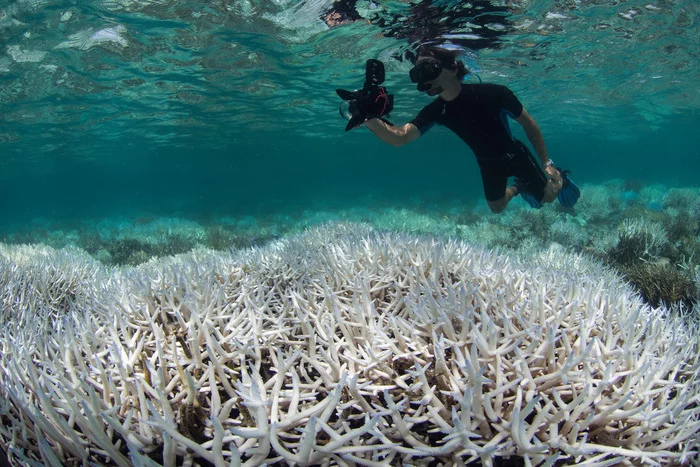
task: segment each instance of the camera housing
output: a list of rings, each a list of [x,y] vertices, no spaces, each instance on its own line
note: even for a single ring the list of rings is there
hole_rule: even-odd
[[[393,108],[393,100],[394,96],[387,94],[386,89],[380,85],[384,82],[385,76],[384,66],[382,62],[374,59],[370,59],[366,61],[365,70],[365,81],[362,90],[349,91],[341,89],[336,89],[336,93],[343,99],[339,111],[341,116],[349,120],[345,130],[347,131],[361,124],[369,118],[378,118],[389,114]]]

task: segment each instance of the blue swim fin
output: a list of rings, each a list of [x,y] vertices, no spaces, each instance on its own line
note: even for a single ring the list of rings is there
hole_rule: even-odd
[[[543,203],[535,197],[532,193],[528,191],[526,184],[521,180],[517,180],[515,185],[518,190],[518,192],[523,200],[527,202],[529,206],[535,209],[539,209],[543,207]]]
[[[561,169],[557,167],[562,176],[563,186],[557,197],[560,204],[566,208],[572,208],[577,202],[581,195],[579,187],[568,177],[570,171]]]

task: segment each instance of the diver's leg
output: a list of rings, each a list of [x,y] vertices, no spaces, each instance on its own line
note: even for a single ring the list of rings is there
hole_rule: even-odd
[[[513,167],[513,175],[517,178],[520,185],[530,193],[535,200],[549,203],[556,199],[558,192],[561,188],[561,184],[557,187],[547,176],[540,163],[524,144],[517,140],[518,150],[512,161]]]
[[[485,197],[488,205],[492,212],[497,213],[503,212],[510,200],[518,194],[516,187],[506,187],[507,183],[508,177],[503,168],[496,165],[492,166],[486,166],[486,164],[480,164],[481,175]]]
[[[487,199],[487,203],[489,207],[493,213],[500,213],[504,211],[508,204],[514,197],[518,195],[518,189],[514,186],[510,186],[505,189],[505,193],[503,197],[497,200],[493,201]]]

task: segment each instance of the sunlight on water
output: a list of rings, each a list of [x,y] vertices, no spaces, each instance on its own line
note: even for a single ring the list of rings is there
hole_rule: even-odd
[[[639,5],[594,2],[517,2],[498,8],[486,24],[477,26],[478,10],[468,12],[477,16],[454,22],[455,30],[435,31],[434,23],[454,13],[455,5],[441,10],[445,17],[424,17],[413,25],[409,15],[419,10],[401,2],[358,2],[356,21],[331,28],[322,20],[333,6],[331,0],[313,0],[298,2],[218,2],[208,6],[161,1],[139,2],[126,0],[104,2],[97,8],[58,3],[18,1],[5,7],[0,23],[6,53],[0,58],[1,100],[6,114],[2,140],[58,138],[61,129],[38,132],[36,125],[78,124],[83,131],[102,131],[107,120],[110,131],[129,137],[135,134],[154,144],[182,144],[194,130],[227,125],[241,134],[289,127],[290,123],[317,136],[332,136],[334,128],[326,119],[335,105],[333,86],[355,84],[365,58],[382,57],[391,73],[388,84],[398,89],[405,85],[407,65],[399,61],[412,42],[427,39],[419,34],[435,33],[442,40],[483,47],[478,39],[491,35],[491,48],[465,50],[486,81],[507,82],[529,103],[541,111],[540,119],[546,124],[567,126],[590,125],[592,120],[629,119],[629,123],[657,127],[675,112],[699,107],[692,46],[699,40],[693,4],[662,2]],[[401,92],[401,107],[415,108],[423,101],[417,93]],[[216,136],[206,135],[213,147],[227,144]]]
[[[363,130],[343,135],[335,87],[354,89],[362,84],[364,60],[377,57],[387,65],[386,86],[397,96],[392,121],[408,122],[429,99],[417,92],[407,77],[413,46],[435,42],[462,50],[463,60],[485,81],[510,85],[537,120],[556,153],[574,153],[588,146],[585,164],[590,168],[611,158],[591,146],[617,145],[627,153],[615,158],[623,161],[654,146],[644,137],[676,144],[669,156],[697,153],[697,140],[684,129],[696,126],[699,103],[696,48],[698,41],[697,8],[693,2],[549,2],[357,1],[352,9],[339,8],[349,2],[265,0],[198,2],[111,0],[92,4],[20,0],[0,5],[0,104],[2,112],[0,168],[4,179],[57,175],[80,178],[83,170],[121,170],[120,175],[158,173],[190,164],[203,172],[225,172],[235,165],[247,180],[281,164],[276,156],[296,161],[300,171],[311,177],[328,143],[351,161],[361,146],[378,153],[377,142]],[[422,160],[425,145],[407,150],[405,160]],[[189,160],[187,154],[205,155],[209,169]],[[624,144],[639,144],[638,148],[626,150]]]

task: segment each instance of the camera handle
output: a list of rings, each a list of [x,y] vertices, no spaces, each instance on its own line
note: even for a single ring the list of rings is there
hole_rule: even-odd
[[[385,78],[385,71],[383,63],[381,61],[374,59],[368,59],[366,63],[366,70],[365,77],[364,90],[374,86],[379,86],[384,82]]]

